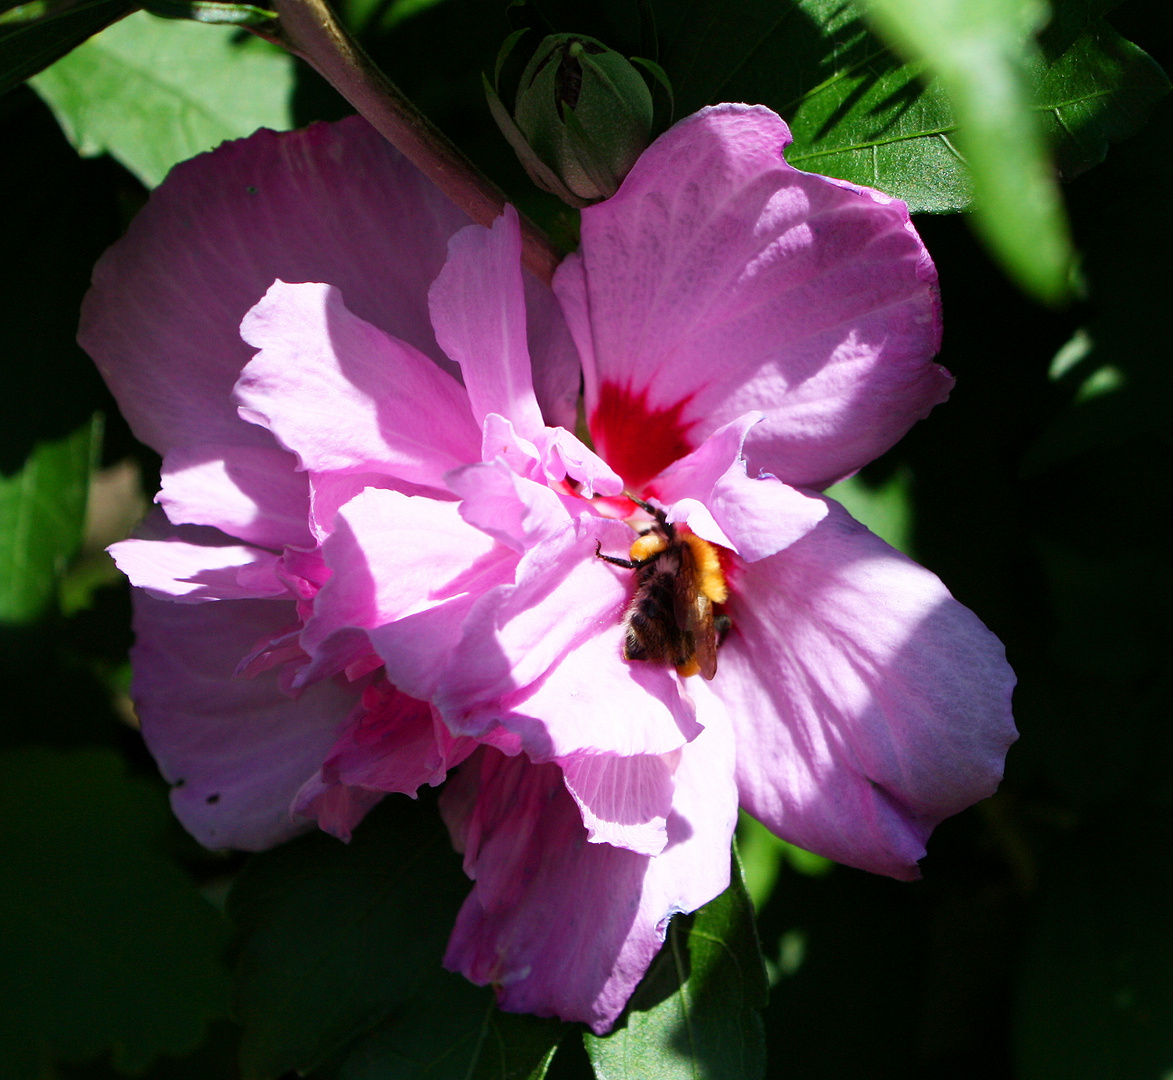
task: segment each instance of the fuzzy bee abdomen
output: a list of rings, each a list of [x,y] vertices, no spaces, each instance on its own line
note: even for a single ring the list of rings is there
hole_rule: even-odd
[[[677,565],[667,568],[659,565],[662,559],[639,569],[636,588],[625,617],[626,631],[624,650],[625,659],[677,664],[685,663],[694,650],[686,634],[680,630],[675,615]]]

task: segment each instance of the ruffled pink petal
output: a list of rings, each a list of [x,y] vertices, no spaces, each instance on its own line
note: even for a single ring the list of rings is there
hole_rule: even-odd
[[[722,647],[714,687],[732,715],[738,742],[738,779],[743,807],[785,839],[850,865],[904,879],[916,878],[929,833],[940,820],[993,793],[1001,776],[1006,750],[1016,736],[1009,707],[1014,678],[999,641],[927,571],[883,543],[828,500],[830,513],[818,527],[777,555],[739,568],[730,583],[732,630]]]
[[[665,756],[645,755],[622,757],[611,755],[582,755],[560,762],[566,787],[578,805],[590,843],[605,843],[649,856],[659,856],[667,842],[667,817],[671,811],[674,787],[673,776],[674,761],[670,763]]]
[[[431,706],[401,693],[383,678],[365,688],[361,709],[340,734],[323,765],[320,774],[304,786],[295,803],[295,813],[316,819],[321,828],[347,841],[354,827],[385,793],[396,792],[415,797],[419,788],[426,784],[435,786],[443,781],[448,771],[470,755],[477,745],[470,740],[455,739],[435,720]]]
[[[490,230],[477,225],[466,227],[449,240],[449,259],[428,293],[437,340],[447,355],[459,364],[475,418],[479,424],[491,412],[509,419],[521,436],[531,438],[545,427],[535,395],[527,340],[525,294],[522,278],[520,226],[516,210],[508,205]]]
[[[345,842],[349,842],[353,831],[370,810],[385,797],[382,791],[336,783],[327,783],[317,774],[303,785],[294,800],[292,813],[297,817],[315,821],[320,829]]]
[[[247,545],[226,544],[219,546],[191,543],[179,539],[157,540],[130,539],[111,545],[108,549],[119,568],[134,584],[159,599],[175,601],[184,605],[204,603],[210,601],[287,596],[286,584],[277,576],[279,556]]]
[[[277,668],[247,680],[232,677],[238,663],[258,642],[278,637],[296,617],[293,603],[280,601],[230,601],[193,607],[154,600],[136,591],[133,694],[144,737],[164,776],[173,786],[171,801],[177,816],[198,841],[209,848],[265,849],[305,828],[291,816],[291,804],[302,786],[318,771],[348,715],[359,702],[360,689],[331,682],[318,683],[294,699],[282,691]]]
[[[585,513],[579,518],[568,522],[560,532],[535,544],[519,561],[514,582],[489,589],[471,609],[436,702],[452,731],[477,736],[492,722],[501,699],[534,684],[568,653],[597,635],[617,628],[630,586],[594,553],[600,541],[605,551],[626,549],[633,533],[626,525]]]
[[[554,284],[583,360],[588,420],[599,452],[636,490],[719,427],[753,408],[766,414],[745,441],[752,474],[763,468],[791,485],[822,487],[878,456],[947,395],[953,380],[931,361],[940,341],[935,273],[901,203],[866,189],[854,189],[793,169],[781,157],[791,137],[785,123],[763,106],[723,105],[702,110],[676,125],[643,154],[614,197],[582,211],[582,248],[559,268]]]
[[[493,538],[465,523],[459,514],[459,505],[372,487],[352,499],[338,512],[333,533],[325,540],[321,552],[332,573],[315,597],[313,615],[308,619],[300,642],[314,661],[303,678],[312,678],[350,663],[370,647],[362,632],[429,609],[461,594],[477,593],[510,577],[515,558],[495,544]]]
[[[479,984],[493,983],[502,1009],[584,1021],[600,1034],[610,1028],[662,943],[672,914],[692,911],[720,893],[729,882],[729,848],[738,804],[733,781],[733,744],[726,717],[704,688],[706,729],[682,751],[675,777],[673,807],[667,822],[668,845],[655,859],[604,843],[591,843],[557,765],[530,765],[523,757],[507,758],[487,748],[461,767],[442,795],[442,809],[475,887],[459,913],[444,963]]]
[[[216,527],[226,534],[259,546],[279,550],[288,545],[308,546],[312,541],[307,521],[309,492],[305,475],[296,472],[296,459],[276,446],[208,445],[170,450],[163,461],[161,492],[155,497],[173,524],[196,524]]]
[[[681,689],[681,681],[671,666],[624,660],[622,654],[624,632],[617,612],[615,618],[573,649],[538,681],[463,720],[480,732],[490,720],[517,734],[530,760],[543,761],[581,755],[656,755],[670,753],[698,735],[700,728],[691,699]]]
[[[275,280],[331,283],[341,291],[351,312],[447,364],[434,340],[427,305],[427,290],[444,263],[447,239],[469,220],[360,118],[283,134],[262,131],[177,166],[135,218],[125,237],[105,254],[94,270],[94,285],[84,302],[79,339],[98,365],[138,437],[159,451],[205,443],[271,445],[269,435],[239,421],[231,397],[232,386],[253,352],[238,336],[242,319]]]
[[[503,457],[489,463],[469,466],[448,475],[450,489],[462,496],[459,513],[462,520],[521,554],[541,541],[557,534],[566,528],[571,515],[556,493],[548,487],[518,475]]]
[[[527,320],[527,337],[532,366],[533,388],[541,413],[547,424],[573,430],[576,423],[577,407],[581,384],[581,367],[577,351],[556,297],[548,286],[527,273],[523,274]]]
[[[277,281],[243,320],[241,334],[260,351],[245,367],[233,391],[243,417],[270,429],[282,445],[297,455],[302,468],[320,472],[384,472],[409,482],[441,487],[446,471],[479,458],[481,435],[469,412],[467,395],[454,378],[441,370],[419,351],[350,313],[336,287],[318,284],[290,285]]]
[[[748,478],[742,451],[743,441],[761,414],[748,414],[718,429],[698,449],[673,464],[650,483],[651,490],[665,502],[673,504],[668,516],[671,522],[685,522],[699,536],[735,552],[747,561],[756,561],[783,549],[815,527],[827,515],[825,501],[790,487],[771,476]]]

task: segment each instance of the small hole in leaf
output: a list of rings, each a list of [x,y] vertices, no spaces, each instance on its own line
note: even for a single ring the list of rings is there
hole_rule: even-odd
[[[220,800],[220,796],[217,792],[217,794],[213,794],[206,797],[206,803],[211,805],[216,803]]]

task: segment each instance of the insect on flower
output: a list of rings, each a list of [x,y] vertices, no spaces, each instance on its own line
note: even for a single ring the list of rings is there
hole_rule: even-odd
[[[727,617],[714,612],[714,607],[727,601],[727,586],[716,547],[685,528],[680,530],[668,520],[664,511],[628,493],[629,499],[654,517],[655,523],[632,543],[629,560],[602,554],[598,543],[595,556],[611,564],[636,571],[636,587],[624,616],[625,631],[624,659],[673,664],[684,678],[699,673],[710,681],[716,673],[718,644],[729,625]]]

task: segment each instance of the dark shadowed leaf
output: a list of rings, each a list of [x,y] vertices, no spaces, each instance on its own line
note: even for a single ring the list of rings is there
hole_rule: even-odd
[[[1173,1063],[1169,1034],[1173,1027],[1173,925],[1168,916],[1173,890],[1173,868],[1168,841],[1170,819],[1165,815],[1151,817],[1136,830],[1129,821],[1127,840],[1119,832],[1087,834],[1072,844],[1049,878],[1028,935],[1017,999],[1016,1056],[1021,1080],[1135,1080],[1166,1077]]]
[[[62,439],[37,445],[20,470],[10,476],[0,476],[0,622],[26,622],[44,613],[55,597],[60,577],[81,543],[84,529],[88,479],[100,437],[100,422],[94,419]]]
[[[244,1027],[242,1061],[245,1078],[278,1077],[291,1069],[308,1070],[338,1056],[352,1039],[373,1029],[420,993],[439,969],[444,946],[468,884],[431,799],[417,803],[395,795],[369,814],[349,845],[318,832],[256,857],[240,875],[229,898],[228,911],[242,938],[237,977],[237,1013]]]
[[[499,1012],[491,989],[474,986],[461,977],[435,966],[422,981],[415,995],[351,1048],[338,1068],[315,1074],[325,1080],[451,1080],[542,1080],[561,1039],[570,1028],[559,1021]]]
[[[127,0],[31,0],[27,3],[5,7],[0,17],[0,95],[52,63],[88,38],[136,9],[138,5]]]
[[[632,997],[628,1010],[617,1029],[603,1038],[587,1034],[583,1039],[598,1077],[609,1080],[753,1080],[765,1074],[765,1056],[760,1009],[766,1004],[766,978],[754,921],[754,912],[735,856],[732,883],[727,891],[691,916],[674,918],[663,949]]]
[[[0,756],[0,858],[5,886],[0,891],[0,968],[4,973],[4,1007],[0,1015],[0,1056],[6,1077],[38,1080],[50,1060],[78,1060],[112,1050],[115,1068],[140,1073],[161,1053],[182,1054],[200,1044],[207,1021],[224,1013],[229,983],[220,956],[226,937],[224,922],[159,847],[169,817],[164,797],[152,784],[128,778],[120,760],[107,750],[82,750],[64,753],[38,748],[12,751]]]
[[[204,25],[156,17],[140,12],[95,37],[32,80],[32,85],[53,110],[71,142],[85,157],[109,152],[149,187],[158,184],[173,165],[230,139],[246,136],[261,126],[281,130],[291,127],[290,99],[293,83],[292,57],[236,27]]]

